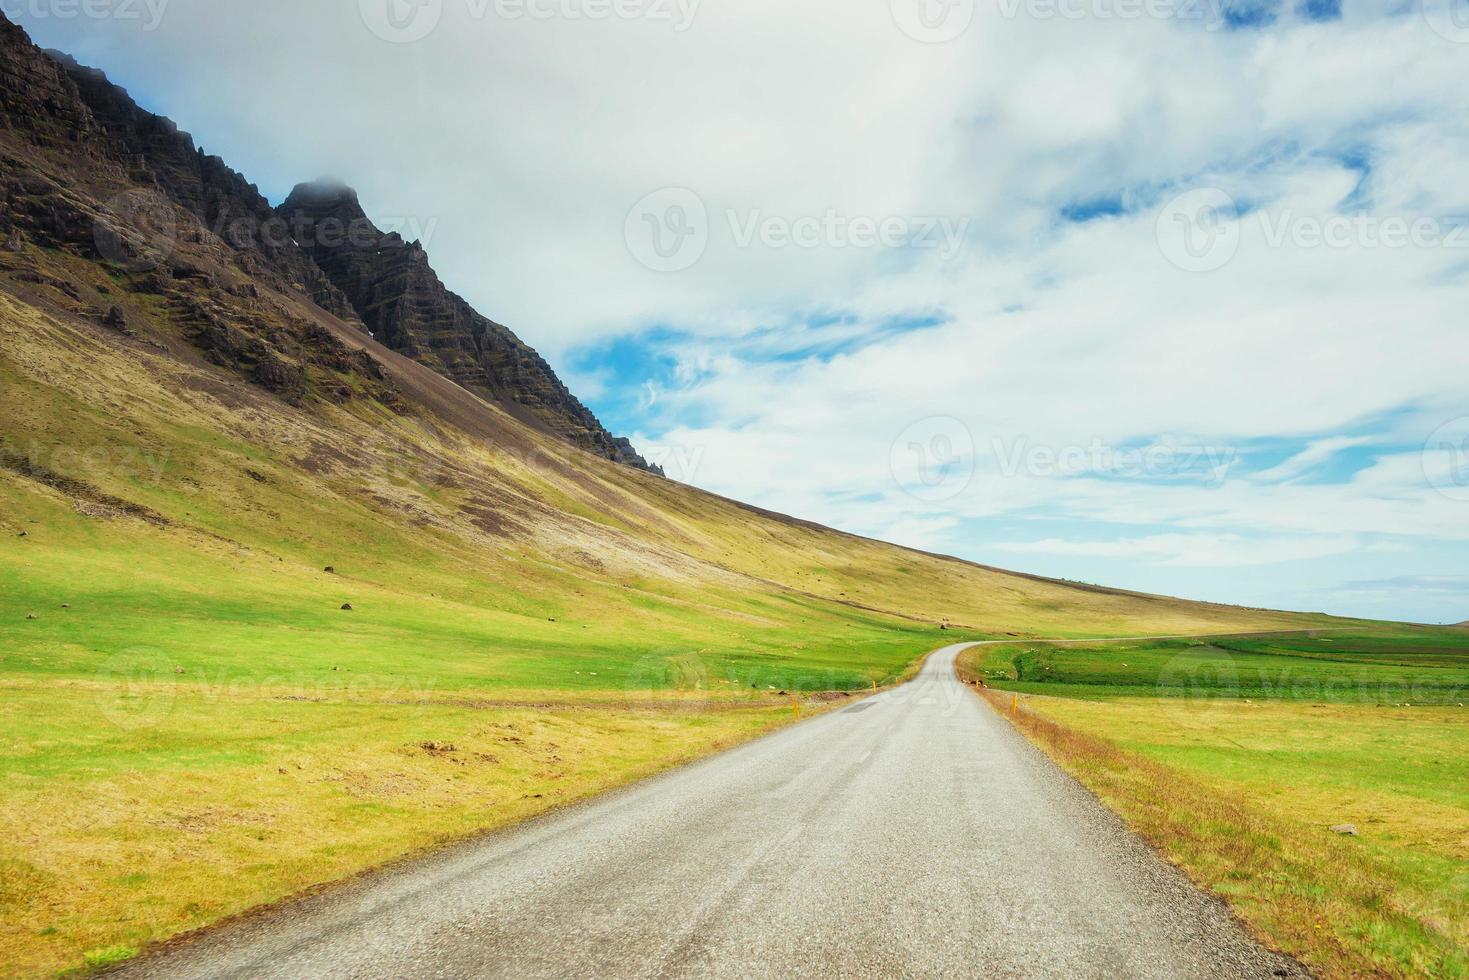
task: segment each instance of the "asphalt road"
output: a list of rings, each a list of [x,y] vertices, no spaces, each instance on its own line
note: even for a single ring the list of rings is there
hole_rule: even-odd
[[[201,936],[131,965],[125,975],[171,977],[785,977],[789,976],[1204,977],[1305,976],[1301,966],[1263,950],[1243,934],[1220,902],[1202,896],[954,677],[956,645],[935,652],[915,681],[656,779]]]

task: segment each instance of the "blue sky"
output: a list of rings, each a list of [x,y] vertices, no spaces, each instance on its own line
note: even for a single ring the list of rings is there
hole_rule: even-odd
[[[950,18],[916,19],[924,0],[696,1],[600,20],[571,2],[533,20],[476,0],[430,0],[387,22],[389,0],[221,5],[200,0],[155,0],[158,17],[68,16],[42,0],[0,0],[40,40],[102,67],[280,199],[296,181],[334,173],[355,186],[378,222],[422,239],[448,284],[539,348],[601,417],[688,483],[850,530],[1005,567],[1195,598],[1437,622],[1469,620],[1469,316],[1469,21],[1461,0],[1271,3],[1195,0],[954,3]]]

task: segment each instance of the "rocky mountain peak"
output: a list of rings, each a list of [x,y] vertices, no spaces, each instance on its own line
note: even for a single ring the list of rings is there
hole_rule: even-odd
[[[119,199],[160,198],[192,215],[200,227],[189,232],[230,251],[238,271],[269,287],[302,293],[331,315],[363,327],[389,346],[499,404],[519,418],[609,459],[653,470],[624,439],[615,438],[559,380],[545,360],[507,328],[484,317],[441,283],[420,243],[377,228],[364,212],[356,192],[339,178],[326,177],[297,186],[282,207],[273,208],[253,183],[201,148],[171,120],[145,110],[100,70],[84,66],[68,55],[43,51],[0,11],[0,138],[36,162],[23,168],[17,156],[0,173],[0,243],[27,238],[94,252],[93,219],[72,205],[100,186]],[[184,273],[189,262],[174,256]]]
[[[469,389],[496,400],[521,418],[609,459],[657,471],[633,450],[627,440],[614,437],[557,377],[545,360],[504,326],[486,318],[442,283],[419,242],[407,242],[396,232],[383,232],[367,216],[354,189],[336,178],[323,178],[297,185],[276,212],[295,240],[347,299],[374,337],[397,351],[415,359]]]
[[[333,176],[322,176],[313,181],[298,183],[287,200],[301,202],[311,201],[324,202],[358,202],[357,191],[340,178]]]
[[[329,217],[344,221],[366,221],[367,216],[362,207],[356,190],[339,178],[323,177],[314,181],[298,183],[278,210],[282,214],[302,214],[315,221]]]

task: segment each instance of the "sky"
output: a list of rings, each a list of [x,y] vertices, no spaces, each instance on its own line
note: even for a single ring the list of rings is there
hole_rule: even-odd
[[[296,182],[333,174],[354,186],[377,223],[423,241],[446,283],[538,349],[604,422],[685,483],[855,532],[1004,567],[1191,598],[1427,622],[1469,620],[1469,49],[1468,0],[706,0],[0,0],[0,6],[38,40],[99,67],[281,201]]]

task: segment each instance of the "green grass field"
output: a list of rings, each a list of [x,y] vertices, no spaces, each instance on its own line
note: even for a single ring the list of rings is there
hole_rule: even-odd
[[[434,689],[599,691],[700,686],[716,691],[861,688],[891,680],[942,635],[936,625],[907,622],[797,595],[762,595],[728,589],[674,590],[657,583],[637,589],[545,571],[518,581],[519,592],[493,580],[457,580],[429,564],[401,563],[406,578],[386,586],[377,567],[366,573],[340,560],[333,575],[313,564],[240,558],[223,549],[200,549],[143,525],[85,525],[58,508],[23,538],[0,538],[0,642],[5,676],[37,678],[80,678],[167,668],[157,680],[225,684],[343,685]]]
[[[23,485],[0,483],[7,514],[26,514],[22,529],[0,538],[0,944],[0,975],[33,975],[96,967],[130,957],[150,943],[441,843],[490,830],[731,745],[792,720],[791,693],[868,688],[896,680],[943,635],[938,628],[799,595],[695,588],[653,579],[634,589],[545,567],[518,579],[473,578],[391,536],[377,549],[360,547],[334,571],[134,521],[87,519],[66,501]]]
[[[1368,705],[1419,704],[1456,704],[1469,698],[1469,633],[1459,629],[1378,624],[1370,628],[1329,629],[1282,636],[1236,636],[1097,644],[1036,644],[980,648],[972,667],[989,686],[1001,689],[1089,698],[1143,695],[1192,699],[1229,698],[1274,699]]]
[[[1469,670],[1469,630],[1386,626],[1310,634],[1066,645],[1028,644],[973,648],[962,660],[967,676],[983,680],[1000,709],[1007,710],[1012,691],[1021,695],[1016,723],[1199,883],[1224,897],[1262,939],[1298,956],[1322,976],[1469,977],[1469,710],[1463,707]],[[1330,826],[1355,824],[1357,837],[1333,833]]]

